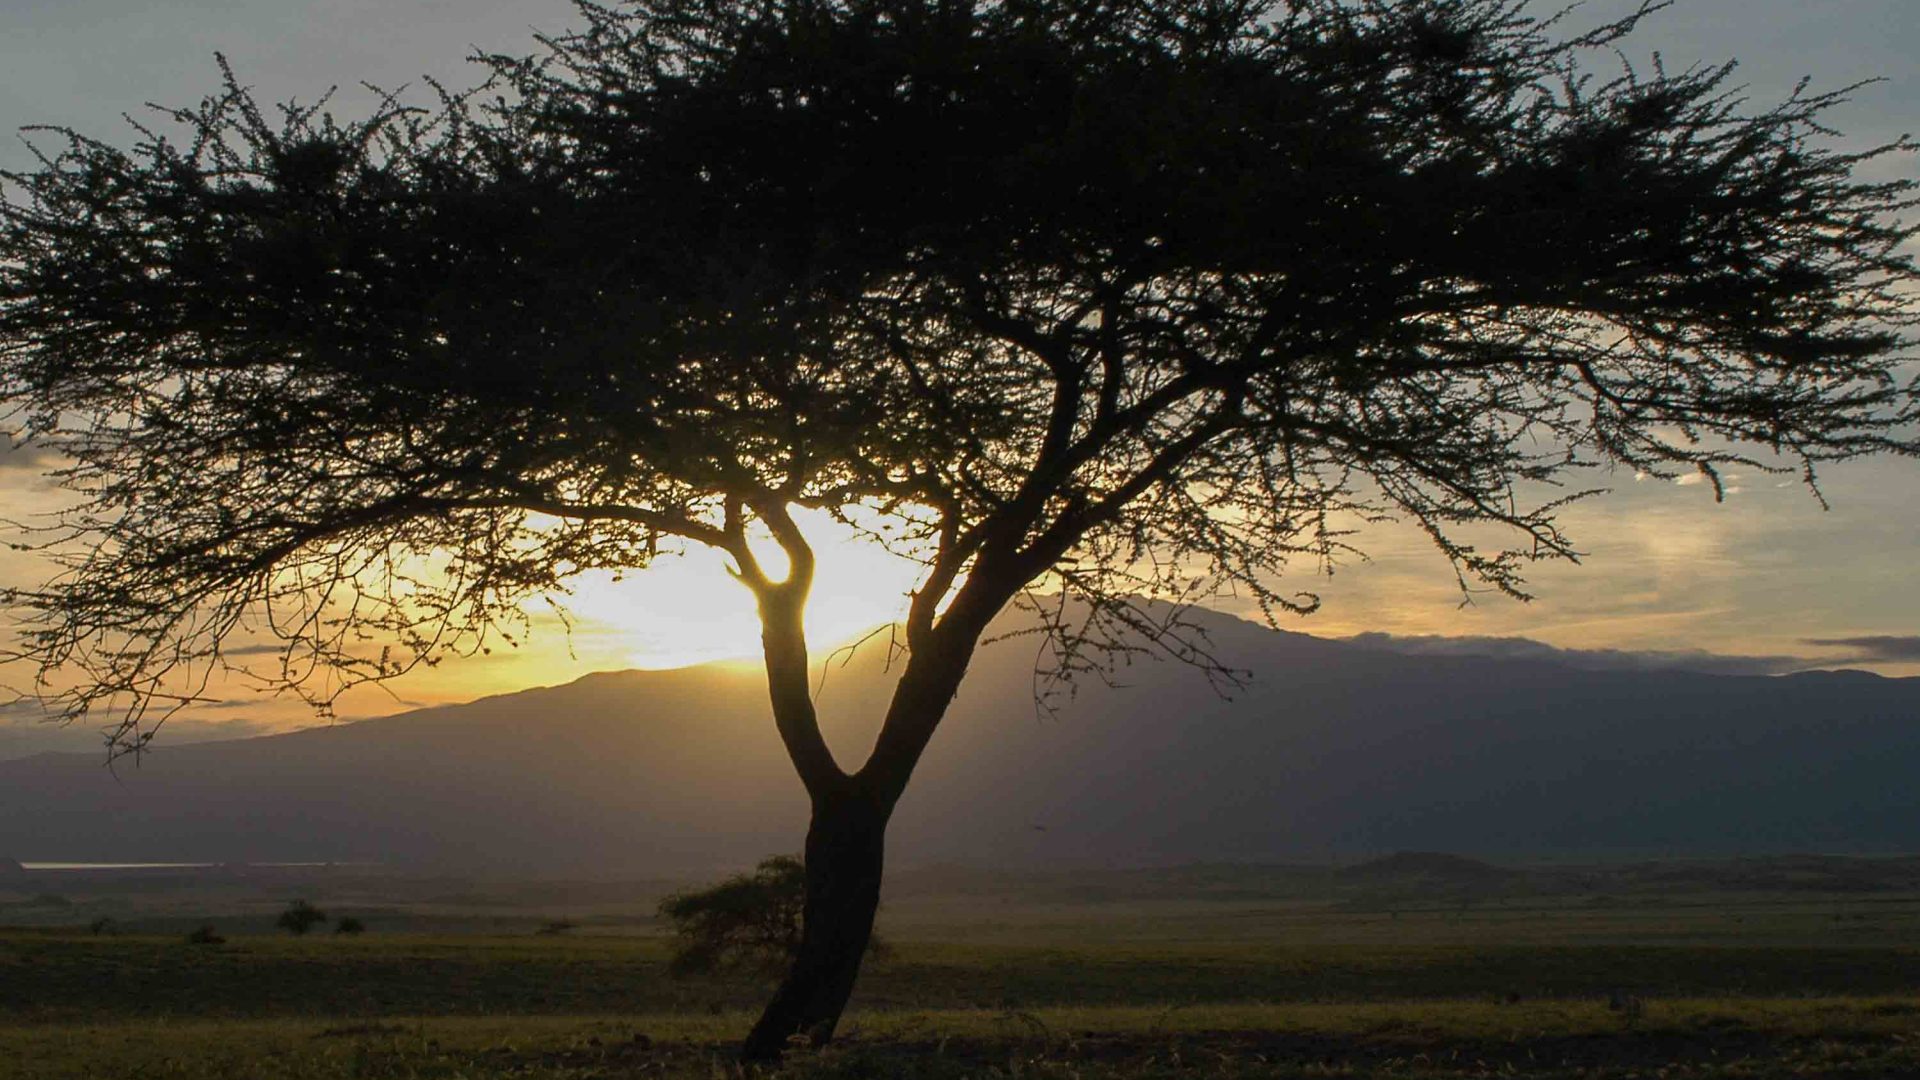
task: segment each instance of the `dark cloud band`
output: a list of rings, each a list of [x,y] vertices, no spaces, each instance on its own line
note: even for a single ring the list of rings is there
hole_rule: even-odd
[[[1861,659],[1895,662],[1910,661],[1920,661],[1920,636],[1900,636],[1882,635],[1838,638],[1803,639],[1804,644],[1825,648],[1843,648],[1853,650],[1861,654]]]
[[[20,441],[12,432],[0,428],[0,470],[44,471],[52,466],[54,456],[48,448],[37,443]]]
[[[1768,675],[1792,672],[1818,666],[1821,662],[1802,657],[1722,655],[1699,650],[1670,650],[1564,649],[1523,637],[1464,636],[1454,637],[1431,635],[1401,636],[1371,631],[1348,638],[1352,643],[1408,655],[1469,656],[1550,661],[1590,671],[1686,671],[1724,675]]]

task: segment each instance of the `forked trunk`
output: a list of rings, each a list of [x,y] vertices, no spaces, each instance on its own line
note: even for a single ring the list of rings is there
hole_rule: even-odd
[[[743,1045],[743,1059],[754,1062],[774,1062],[796,1038],[818,1047],[830,1040],[850,996],[870,940],[880,895],[887,809],[851,780],[839,791],[815,800],[805,846],[806,891],[801,945],[788,974]]]
[[[795,1038],[816,1046],[830,1041],[848,1001],[869,944],[880,896],[886,824],[933,732],[953,698],[988,617],[1005,598],[953,604],[939,630],[923,630],[896,687],[873,751],[857,774],[842,772],[822,738],[808,685],[808,662],[800,611],[811,569],[811,554],[795,536],[782,541],[795,565],[794,576],[787,585],[767,585],[743,543],[735,554],[759,596],[771,699],[776,725],[811,800],[812,812],[805,848],[806,889],[801,943],[787,976],[744,1043],[741,1056],[749,1062],[775,1062]],[[978,574],[967,587],[979,589],[988,576]]]

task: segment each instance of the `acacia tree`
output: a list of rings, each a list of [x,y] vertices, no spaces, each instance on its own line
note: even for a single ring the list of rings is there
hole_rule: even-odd
[[[28,542],[64,562],[50,583],[9,594],[44,695],[70,718],[113,709],[126,747],[267,639],[279,661],[251,674],[315,698],[517,632],[523,603],[586,569],[642,567],[688,543],[721,549],[759,604],[773,721],[810,799],[803,941],[746,1050],[766,1059],[796,1035],[830,1038],[872,933],[887,822],[995,614],[1025,601],[1042,610],[1059,675],[1099,669],[1104,649],[1154,647],[1205,664],[1204,643],[1132,598],[1242,590],[1272,612],[1314,606],[1275,585],[1289,559],[1332,560],[1353,519],[1397,516],[1423,529],[1469,583],[1520,594],[1525,562],[1576,553],[1554,517],[1595,465],[1666,475],[1735,463],[1814,476],[1820,462],[1915,449],[1916,387],[1900,373],[1914,313],[1910,182],[1864,179],[1858,166],[1911,146],[1834,150],[1820,119],[1835,95],[1750,107],[1720,69],[1631,71],[1614,48],[1649,11],[1582,33],[1508,0],[644,0],[612,9],[582,4],[583,27],[530,58],[491,57],[483,90],[341,123],[316,106],[267,117],[238,83],[124,151],[74,133],[13,185],[0,238],[0,389],[33,438],[60,455],[73,506]],[[904,661],[875,746],[858,766],[843,766],[820,736],[802,622],[814,561],[795,509],[825,510],[925,569],[903,621]]]

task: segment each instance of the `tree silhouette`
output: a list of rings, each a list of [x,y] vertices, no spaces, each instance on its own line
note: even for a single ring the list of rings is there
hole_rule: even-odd
[[[328,916],[305,899],[299,899],[292,902],[277,918],[275,925],[297,936],[303,936],[316,927],[328,921]]]
[[[811,801],[803,941],[746,1052],[770,1058],[794,1035],[829,1039],[854,982],[878,902],[885,826],[991,619],[1011,604],[1039,611],[1056,677],[1100,672],[1118,650],[1157,649],[1226,677],[1177,615],[1133,601],[1238,590],[1272,613],[1316,604],[1275,584],[1290,561],[1335,559],[1352,521],[1393,516],[1423,529],[1469,584],[1520,594],[1525,563],[1576,554],[1554,517],[1596,467],[1716,476],[1730,462],[1813,477],[1819,463],[1915,448],[1916,392],[1898,367],[1914,321],[1909,182],[1867,179],[1858,166],[1911,145],[1842,152],[1821,123],[1832,93],[1751,107],[1721,69],[1631,71],[1614,48],[1652,8],[1586,32],[1504,0],[643,0],[614,9],[581,4],[583,26],[528,58],[488,57],[489,84],[420,111],[395,100],[351,123],[306,106],[268,116],[236,81],[199,107],[165,114],[127,152],[72,132],[12,186],[0,239],[0,391],[75,497],[60,520],[23,540],[63,560],[50,584],[9,593],[44,694],[68,718],[111,710],[126,749],[267,640],[278,660],[251,672],[326,705],[342,688],[520,633],[525,601],[588,569],[631,569],[692,543],[721,549],[758,602],[773,719]],[[875,748],[857,768],[836,762],[815,721],[802,619],[815,561],[795,508],[826,511],[924,569],[903,624],[905,660]]]
[[[671,922],[681,941],[669,968],[678,975],[714,969],[731,958],[754,963],[789,961],[799,952],[805,893],[805,870],[801,860],[791,856],[775,856],[761,861],[752,873],[737,875],[710,887],[672,894],[659,903],[658,913]]]

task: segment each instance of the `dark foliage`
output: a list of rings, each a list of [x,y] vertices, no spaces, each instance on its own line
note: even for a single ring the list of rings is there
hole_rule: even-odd
[[[657,911],[671,923],[680,940],[670,967],[676,976],[709,971],[730,963],[774,969],[790,961],[797,952],[801,937],[801,919],[805,894],[805,869],[799,857],[774,856],[761,861],[753,871],[735,876],[708,888],[674,894],[662,900]]]
[[[751,872],[740,874],[706,888],[677,893],[660,901],[659,914],[671,923],[680,941],[669,968],[675,975],[689,975],[729,967],[777,970],[794,960],[802,939],[802,919],[806,890],[804,862],[796,856],[775,856],[762,860]],[[886,947],[877,935],[870,939],[867,950],[870,956],[885,954]]]
[[[275,925],[297,936],[306,934],[316,927],[328,921],[328,916],[309,902],[303,899],[293,901],[278,917]]]
[[[366,931],[366,925],[361,919],[351,916],[342,916],[336,920],[334,932],[338,935],[358,935]]]

